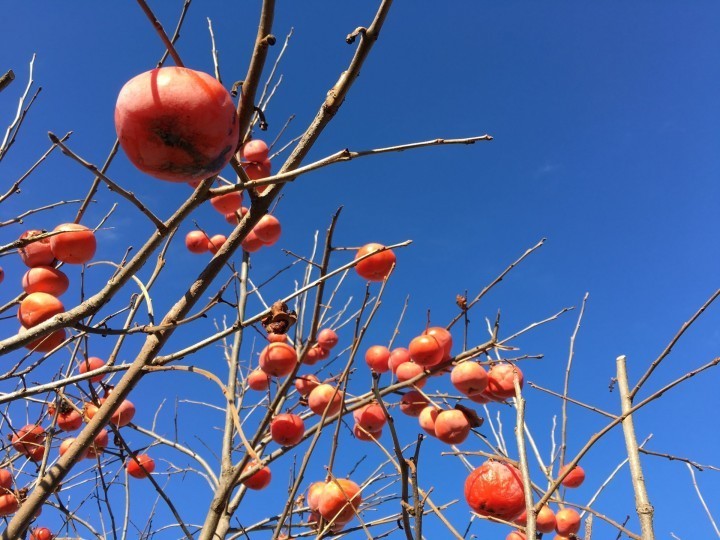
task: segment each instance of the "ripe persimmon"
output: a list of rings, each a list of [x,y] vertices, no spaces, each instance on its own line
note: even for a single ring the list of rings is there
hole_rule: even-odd
[[[410,358],[417,364],[423,367],[431,367],[441,362],[444,356],[444,348],[434,336],[423,334],[412,339],[408,347]]]
[[[347,523],[355,514],[362,501],[362,497],[360,491],[360,487],[353,481],[345,479],[333,479],[326,484],[320,496],[318,508],[319,513],[328,521],[343,523]]]
[[[325,328],[320,331],[317,336],[317,344],[322,347],[329,350],[333,349],[339,342],[339,338],[335,331],[329,328]]]
[[[585,473],[583,468],[578,465],[576,465],[565,477],[562,481],[561,484],[566,487],[571,488],[575,488],[580,486],[584,482],[585,478]],[[559,471],[558,476],[560,476],[568,469],[568,465],[564,465]]]
[[[405,362],[399,365],[395,373],[399,382],[405,382],[423,373],[424,371],[423,367],[413,362]],[[424,387],[427,382],[427,378],[421,378],[414,383],[414,387],[420,388]]]
[[[343,392],[330,384],[323,383],[313,389],[308,396],[308,406],[314,413],[320,416],[324,414],[327,407],[329,417],[340,411],[343,401]]]
[[[51,266],[36,266],[28,270],[24,275],[21,282],[23,290],[29,294],[36,292],[43,292],[58,297],[68,290],[69,284],[69,280],[65,273],[58,269]]]
[[[403,395],[400,402],[400,411],[409,416],[415,417],[419,416],[421,412],[428,404],[427,398],[422,394],[416,390],[412,390]]]
[[[478,394],[482,392],[487,388],[488,380],[488,375],[484,368],[476,362],[467,361],[459,364],[454,367],[451,372],[451,381],[455,388],[466,395]]]
[[[115,108],[115,127],[120,144],[131,162],[140,170],[156,178],[174,182],[186,182],[204,179],[218,174],[232,158],[239,141],[239,124],[235,107],[229,93],[217,80],[208,74],[183,67],[169,66],[151,70],[138,75],[126,83],[120,91]]]
[[[261,351],[259,361],[260,368],[269,375],[275,377],[281,377],[290,374],[293,370],[297,362],[297,354],[294,348],[286,343],[271,343]]]
[[[11,438],[11,442],[16,451],[36,461],[40,460],[44,454],[45,432],[41,426],[33,424],[28,424],[16,431]]]
[[[556,519],[555,514],[549,506],[544,505],[540,510],[536,516],[536,531],[543,533],[549,533],[555,530],[556,524]],[[526,510],[524,511],[513,521],[522,527],[526,526],[527,520]]]
[[[467,502],[473,511],[481,515],[495,517],[509,521],[519,515],[525,508],[525,500],[521,474],[514,466],[498,461],[489,460],[470,473],[465,483],[464,495]]]
[[[449,331],[444,328],[440,327],[430,327],[422,334],[432,336],[436,338],[443,348],[444,352],[443,361],[447,360],[451,358],[451,351],[453,342],[452,337]]]
[[[66,453],[75,441],[77,439],[74,437],[68,437],[61,442],[59,449],[59,455],[62,456]],[[80,459],[85,459],[88,455],[88,449],[86,449],[80,454]]]
[[[78,369],[79,373],[83,374],[100,368],[105,366],[105,361],[100,358],[96,357],[91,357],[79,361],[79,365]],[[90,378],[90,382],[98,382],[104,378],[104,374],[100,374],[94,376]]]
[[[378,432],[383,428],[387,421],[383,408],[377,403],[369,403],[352,412],[355,423],[363,428],[366,432]]]
[[[391,354],[388,348],[380,345],[374,345],[367,350],[365,356],[365,360],[368,366],[374,371],[378,373],[383,373],[389,370],[388,362]]]
[[[102,429],[95,437],[92,444],[88,447],[87,452],[87,459],[94,459],[106,449],[109,443],[109,437],[108,430]]]
[[[242,155],[245,160],[251,162],[262,162],[268,159],[269,149],[268,145],[263,140],[257,139],[252,139],[243,145],[242,150]]]
[[[51,530],[46,527],[36,527],[31,531],[30,540],[53,540],[55,537]]]
[[[31,328],[65,311],[63,303],[53,295],[43,292],[35,292],[26,296],[20,304],[18,311],[18,318],[23,327],[27,328]]]
[[[418,421],[421,428],[431,436],[436,437],[436,421],[441,409],[433,405],[428,405],[422,409],[422,410],[418,416]]]
[[[67,223],[56,226],[54,231],[62,231],[60,234],[50,237],[50,244],[52,252],[56,259],[68,264],[83,264],[92,259],[96,252],[97,244],[94,232],[85,226],[77,223]]]
[[[241,208],[243,200],[242,192],[238,191],[235,191],[220,195],[210,198],[210,203],[215,210],[224,215],[233,213]]]
[[[258,222],[253,229],[253,231],[259,240],[263,242],[264,245],[270,246],[277,242],[281,235],[282,229],[280,222],[276,217],[266,213]]]
[[[557,533],[563,536],[568,536],[576,534],[579,531],[581,523],[581,518],[578,512],[571,508],[567,507],[558,511],[555,516],[556,518],[556,525],[555,529]]]
[[[509,363],[500,363],[492,366],[488,373],[488,383],[486,393],[500,400],[509,399],[515,396],[514,375],[516,372],[519,380],[520,389],[523,387],[523,375],[521,369]]]
[[[269,387],[270,379],[269,375],[259,368],[257,368],[248,374],[247,379],[248,387],[253,390],[260,391],[266,391]]]
[[[17,498],[14,493],[6,493],[0,495],[0,516],[7,516],[12,514],[16,512],[19,508],[20,504]]]
[[[355,267],[356,273],[361,277],[369,281],[383,281],[389,274],[396,261],[396,257],[392,250],[387,250],[376,253],[359,262]],[[363,256],[373,252],[379,249],[384,249],[383,245],[375,243],[369,243],[360,248],[357,252],[355,258],[356,260]]]
[[[402,347],[398,347],[391,351],[388,359],[388,367],[393,373],[397,373],[397,368],[403,363],[410,361],[410,357],[409,353],[407,349]]]
[[[49,266],[54,262],[55,258],[52,252],[50,244],[50,237],[36,240],[18,249],[18,252],[24,264],[29,267],[44,266]],[[28,230],[20,236],[19,240],[28,240],[44,233],[40,230]]]
[[[26,348],[32,351],[46,353],[53,350],[66,340],[66,332],[63,327],[48,335],[40,337],[32,341],[25,345]],[[20,336],[28,330],[22,325],[19,332]]]
[[[272,476],[269,467],[266,466],[261,468],[256,472],[241,482],[249,488],[255,490],[259,490],[263,489],[269,485]],[[256,461],[251,461],[245,466],[244,471],[246,471],[256,467]]]
[[[294,382],[294,385],[299,394],[304,397],[308,396],[311,391],[320,384],[319,380],[315,375],[309,374],[307,375],[298,376]]]
[[[287,413],[278,414],[271,422],[270,429],[272,440],[283,446],[293,446],[299,443],[304,433],[305,428],[304,423],[301,417],[295,414]]]
[[[192,253],[199,254],[206,253],[209,249],[208,238],[205,233],[199,230],[195,230],[188,232],[185,238],[185,244],[187,249]]]
[[[212,254],[216,254],[227,240],[226,236],[221,234],[217,234],[212,236],[208,241],[207,245],[208,249]]]
[[[126,464],[127,473],[134,478],[141,479],[145,478],[151,474],[155,469],[155,463],[152,457],[145,453],[134,456],[130,456],[127,461]]]
[[[437,416],[435,420],[435,434],[438,439],[448,444],[454,445],[462,443],[467,437],[470,431],[471,426],[467,418],[463,412],[457,409],[442,410]]]

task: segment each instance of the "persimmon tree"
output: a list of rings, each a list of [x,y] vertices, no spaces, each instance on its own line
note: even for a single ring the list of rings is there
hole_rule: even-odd
[[[60,152],[91,180],[89,187],[73,186],[67,200],[22,210],[4,221],[0,255],[21,259],[28,269],[20,284],[6,278],[2,288],[16,292],[0,309],[5,316],[0,351],[3,359],[2,434],[7,436],[0,472],[0,512],[7,520],[1,538],[97,538],[160,537],[215,538],[394,537],[420,540],[430,527],[434,537],[465,538],[476,528],[518,539],[557,532],[559,538],[591,538],[594,529],[632,538],[654,538],[652,498],[645,486],[633,414],[683,382],[719,363],[712,358],[669,383],[647,391],[647,382],[686,331],[720,294],[716,291],[682,327],[634,385],[629,382],[623,355],[617,359],[618,412],[607,412],[574,396],[570,387],[574,348],[588,297],[579,306],[561,392],[526,382],[525,364],[543,362],[541,354],[520,350],[519,341],[570,313],[571,306],[519,328],[507,328],[500,313],[478,313],[481,300],[544,244],[544,239],[523,252],[491,281],[456,297],[457,316],[442,322],[428,314],[426,326],[408,334],[400,331],[408,305],[397,306],[397,322],[381,344],[367,338],[393,279],[393,272],[410,240],[367,238],[362,246],[343,245],[341,209],[330,216],[323,236],[316,233],[306,253],[283,243],[283,221],[274,214],[284,188],[304,190],[304,177],[321,168],[387,153],[490,141],[490,135],[408,142],[366,150],[346,149],[308,163],[309,152],[341,108],[379,38],[392,1],[382,0],[373,18],[347,34],[354,56],[321,101],[316,115],[295,139],[285,141],[288,124],[268,127],[269,105],[289,38],[280,47],[273,28],[275,1],[264,0],[246,76],[232,86],[220,80],[220,62],[210,24],[215,73],[201,74],[185,65],[176,47],[190,2],[186,0],[173,33],[143,0],[138,0],[138,18],[145,15],[167,50],[155,69],[139,76],[117,103],[118,140],[103,160],[75,149],[71,135],[49,134],[50,146],[0,197],[4,208],[23,190],[34,189],[33,174],[51,154]],[[593,503],[613,478],[591,478],[598,489],[589,504],[578,504],[568,490],[587,482],[581,460],[615,427],[622,428],[636,502],[637,520],[602,514]],[[212,93],[231,114],[226,127],[206,109],[195,115],[164,111],[155,135],[163,159],[152,163],[155,151],[126,118],[149,113],[168,96],[162,86],[176,84],[179,76],[192,78],[174,99],[194,98],[194,91]],[[121,145],[149,182],[174,181],[188,196],[170,213],[137,195],[112,172]],[[546,449],[526,421],[526,399],[533,392],[556,396],[560,439]],[[146,223],[147,239],[125,238],[114,260],[97,260],[96,245],[121,214]],[[25,116],[32,113],[31,78],[0,148],[0,163],[17,142]],[[571,438],[570,406],[606,422],[587,440]],[[468,473],[443,485],[426,484],[426,471],[449,459],[458,460]],[[178,244],[204,260],[197,271],[173,265],[167,256]],[[291,264],[270,269],[252,264],[260,252],[284,248]],[[212,205],[225,227],[222,234],[195,219],[195,211]],[[87,209],[100,200],[109,210],[99,222],[89,223]],[[46,219],[43,229],[24,231],[22,221],[29,215]],[[221,129],[209,163],[198,148]],[[179,392],[178,378],[190,378],[202,392]],[[443,456],[423,440],[432,437],[448,446]],[[61,525],[54,531],[43,529],[48,513]],[[6,73],[0,89],[10,91],[14,73]],[[161,406],[151,414],[141,408],[157,401]],[[184,130],[205,131],[196,142]],[[160,68],[171,60],[173,72]]]

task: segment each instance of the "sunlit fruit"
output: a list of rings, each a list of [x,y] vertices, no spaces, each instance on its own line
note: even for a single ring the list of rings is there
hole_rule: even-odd
[[[375,431],[370,431],[357,424],[353,425],[353,433],[356,438],[361,441],[365,442],[369,442],[375,439],[379,439],[382,435],[383,429],[381,428]]]
[[[523,375],[521,370],[512,364],[508,363],[500,363],[492,366],[488,373],[488,383],[486,392],[500,399],[507,399],[515,397],[514,377],[516,372],[519,382],[520,388],[523,388]]]
[[[109,443],[109,437],[108,430],[102,429],[95,437],[92,444],[88,447],[87,452],[87,458],[94,459],[102,453],[107,447]]]
[[[128,457],[126,464],[127,473],[134,478],[140,479],[145,478],[151,474],[155,469],[155,463],[152,457],[145,453]]]
[[[268,486],[271,480],[271,470],[266,466],[261,468],[256,472],[242,481],[242,483],[250,489],[259,490],[263,489]],[[256,467],[256,462],[252,461],[245,465],[244,472]]]
[[[369,432],[376,432],[382,430],[387,420],[382,406],[377,403],[369,403],[352,412],[356,424],[360,426],[365,430]]]
[[[313,365],[317,362],[321,360],[329,358],[329,350],[323,348],[317,345],[312,345],[314,346],[309,347],[305,354],[303,361],[306,365]]]
[[[584,482],[585,478],[585,473],[582,467],[577,465],[568,473],[562,481],[561,484],[566,487],[571,488],[575,488],[580,486]],[[568,466],[566,465],[559,470],[558,476],[560,476],[567,470]]]
[[[339,338],[335,331],[329,328],[325,328],[320,331],[317,336],[317,344],[322,347],[329,350],[333,349],[339,342]]]
[[[62,231],[61,233],[50,237],[50,244],[53,255],[60,261],[69,264],[83,264],[91,260],[95,254],[97,246],[96,238],[92,230],[83,225],[74,223],[66,223],[57,226],[53,231]]]
[[[269,342],[287,342],[287,335],[285,334],[278,334],[271,332],[267,334],[267,338]]]
[[[512,531],[507,535],[505,540],[526,540],[526,535],[520,531]]]
[[[264,348],[260,354],[259,363],[261,369],[266,373],[274,377],[281,377],[290,374],[294,369],[297,362],[297,354],[294,348],[286,343],[271,343]]]
[[[421,412],[428,404],[427,398],[418,391],[412,390],[403,395],[400,402],[400,411],[408,416],[415,417],[419,416]]]
[[[452,337],[449,331],[444,328],[440,327],[430,327],[422,334],[429,335],[435,337],[440,344],[444,350],[443,361],[447,360],[451,358],[451,351],[453,342]]]
[[[262,241],[256,235],[252,229],[248,233],[241,243],[242,248],[249,253],[253,253],[261,249],[264,245]]]
[[[307,375],[298,376],[295,380],[294,385],[299,394],[304,397],[309,395],[312,390],[320,384],[319,379],[315,375],[309,374]]]
[[[395,374],[399,382],[405,382],[418,376],[424,373],[424,368],[413,362],[404,362],[398,366]],[[422,378],[414,382],[414,387],[420,388],[424,387],[427,381],[427,378]]]
[[[226,236],[221,234],[217,234],[212,236],[208,241],[208,249],[212,254],[216,254],[227,240]]]
[[[481,515],[495,517],[509,521],[519,515],[525,508],[525,501],[521,474],[516,468],[509,464],[498,461],[489,460],[479,467],[472,471],[466,480],[464,491],[465,499],[472,510]]]
[[[182,67],[171,66],[154,69],[136,76],[126,83],[120,91],[115,108],[115,127],[120,144],[131,162],[140,170],[156,178],[176,182],[185,182],[204,179],[219,173],[231,159],[239,142],[239,124],[235,107],[227,90],[213,77],[205,73]]]
[[[133,403],[129,400],[125,399],[120,404],[111,417],[110,422],[118,427],[122,427],[130,423],[135,415],[136,409]]]
[[[272,245],[280,238],[282,230],[280,222],[277,218],[269,214],[265,214],[258,222],[253,229],[256,236],[266,245]]]
[[[459,364],[454,367],[451,372],[451,381],[455,388],[466,395],[478,394],[482,392],[487,388],[488,382],[488,375],[484,368],[476,362],[467,361]]]
[[[316,415],[323,415],[326,409],[328,410],[327,415],[330,416],[339,412],[342,406],[343,398],[343,392],[330,384],[324,383],[319,385],[311,391],[308,397],[308,406]]]
[[[312,511],[317,511],[319,506],[320,498],[326,486],[326,482],[319,481],[311,484],[308,489],[307,494],[306,500],[309,507]]]
[[[233,213],[241,208],[243,200],[242,192],[238,191],[234,191],[221,195],[215,196],[210,199],[211,204],[215,210],[224,215],[231,213]]]
[[[392,350],[389,357],[388,362],[388,367],[393,373],[397,373],[397,368],[403,363],[410,361],[410,356],[407,348],[400,347]]]
[[[59,449],[59,455],[62,456],[69,450],[71,446],[75,443],[76,439],[75,437],[68,437],[61,442]],[[80,459],[86,458],[88,454],[88,450],[86,449],[81,452]]]
[[[439,413],[435,421],[435,434],[438,439],[448,444],[456,445],[462,443],[467,437],[470,431],[470,424],[466,416],[462,411],[455,409],[444,410]]]
[[[299,443],[302,438],[305,429],[303,421],[301,417],[295,414],[287,413],[282,413],[273,418],[270,426],[271,438],[277,443],[283,446],[293,446]]]
[[[243,145],[242,150],[242,155],[245,160],[251,162],[262,162],[268,159],[269,149],[267,144],[263,141],[259,139],[252,139]]]
[[[388,348],[380,345],[374,345],[367,350],[365,356],[365,360],[368,366],[374,371],[378,373],[383,373],[389,370],[388,362],[391,354]]]
[[[189,231],[185,238],[185,243],[186,247],[191,253],[200,254],[205,253],[209,250],[208,237],[203,231],[197,230]]]
[[[424,367],[431,367],[441,362],[444,356],[444,348],[434,336],[430,335],[421,335],[412,339],[408,347],[411,360],[417,364]]]
[[[248,374],[247,379],[248,387],[253,390],[260,391],[264,391],[268,389],[270,381],[269,375],[259,368],[257,368]]]
[[[0,468],[0,493],[3,493],[3,490],[10,490],[12,486],[13,482],[13,475],[8,469],[4,468]]]
[[[44,454],[45,436],[45,432],[41,426],[33,424],[27,424],[12,434],[11,440],[12,446],[20,453],[36,461],[40,460]]]
[[[91,357],[79,361],[78,366],[78,370],[80,374],[83,374],[100,368],[105,366],[105,361],[100,358],[96,357]],[[104,374],[100,374],[94,376],[89,379],[92,382],[98,382],[104,378]]]
[[[251,180],[259,180],[267,177],[271,175],[271,171],[272,169],[270,160],[265,160],[261,162],[256,162],[244,163],[242,166],[248,176]],[[262,186],[257,189],[261,194],[269,186]]]
[[[16,496],[12,493],[0,494],[0,516],[7,516],[12,514],[16,512],[19,508],[20,504]]]
[[[318,509],[318,510],[325,520],[345,523],[352,519],[363,500],[360,492],[360,488],[354,481],[343,479],[335,479],[328,482],[321,494]]]
[[[418,416],[418,422],[421,428],[428,434],[434,437],[436,436],[435,425],[436,427],[436,421],[441,409],[433,405],[426,405],[421,411]]]
[[[32,341],[25,345],[26,348],[32,351],[46,353],[52,351],[65,341],[66,337],[66,330],[62,328],[48,335],[40,337]],[[28,330],[22,325],[19,332],[20,336]]]
[[[556,519],[555,514],[549,506],[544,505],[540,510],[536,516],[536,531],[543,533],[549,533],[555,530],[556,524]],[[525,511],[523,511],[518,518],[515,519],[515,523],[521,526],[526,526],[527,520],[527,516]]]
[[[556,527],[555,529],[557,533],[564,536],[568,536],[576,534],[579,530],[581,525],[581,517],[577,511],[571,508],[565,508],[558,511],[555,516],[556,518]]]
[[[383,281],[389,274],[396,261],[396,256],[390,249],[376,253],[361,261],[355,266],[355,270],[359,276],[369,281]],[[375,243],[369,243],[359,249],[356,254],[355,259],[356,260],[363,256],[385,247],[383,245]]]
[[[225,214],[225,219],[227,223],[234,226],[239,224],[241,218],[245,216],[249,210],[249,209],[245,207],[241,207],[238,211]]]
[[[18,311],[18,318],[23,327],[27,328],[31,328],[51,318],[56,315],[65,311],[65,309],[61,301],[54,296],[43,292],[36,292],[28,295],[21,301]]]
[[[37,527],[32,530],[30,536],[30,540],[53,540],[55,537],[51,530],[46,527]]]
[[[60,410],[57,415],[57,426],[64,431],[73,431],[79,428],[83,422],[82,414],[68,404],[63,402],[60,406]],[[55,406],[51,404],[48,408],[48,415],[50,418],[54,417],[56,411]]]
[[[18,249],[18,252],[25,265],[29,267],[44,266],[49,266],[54,262],[55,258],[52,252],[50,244],[50,237],[36,240]],[[44,233],[40,230],[29,230],[20,235],[20,240],[31,239]]]
[[[24,275],[21,282],[23,290],[29,294],[36,292],[42,292],[57,297],[66,292],[69,286],[69,280],[65,273],[51,266],[36,266],[28,270]]]

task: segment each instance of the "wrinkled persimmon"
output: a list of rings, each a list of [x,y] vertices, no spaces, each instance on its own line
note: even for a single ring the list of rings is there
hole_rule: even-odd
[[[465,498],[468,504],[473,511],[481,515],[495,517],[509,521],[519,515],[525,508],[525,500],[521,473],[512,465],[498,461],[488,460],[484,464],[472,471],[466,480],[464,492]]]
[[[120,91],[115,108],[115,126],[119,142],[129,159],[139,170],[159,179],[175,182],[186,182],[204,179],[218,174],[232,158],[239,141],[239,124],[235,106],[229,93],[217,80],[208,74],[183,67],[169,66],[154,69],[138,75],[126,83]]]

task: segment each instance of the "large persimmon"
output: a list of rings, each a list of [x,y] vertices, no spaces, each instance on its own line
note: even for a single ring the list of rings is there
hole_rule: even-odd
[[[362,498],[358,484],[350,480],[342,479],[334,479],[326,484],[325,487],[320,495],[318,509],[320,514],[327,520],[341,523],[345,523],[353,518],[362,501]]]
[[[204,179],[219,173],[231,159],[239,141],[239,125],[235,107],[229,93],[216,79],[205,73],[182,67],[169,66],[151,70],[134,77],[123,86],[118,97],[115,110],[115,125],[120,144],[130,160],[138,169],[156,178],[176,182],[187,182]]]
[[[518,516],[525,508],[525,501],[521,474],[516,468],[509,464],[497,461],[488,460],[484,464],[472,471],[466,480],[464,492],[466,501],[473,511],[481,515],[495,517],[509,521]]]

